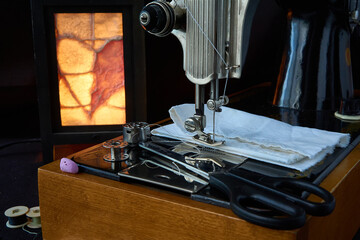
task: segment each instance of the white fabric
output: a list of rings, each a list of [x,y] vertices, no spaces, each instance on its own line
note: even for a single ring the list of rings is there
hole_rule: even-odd
[[[226,107],[222,107],[222,113],[216,113],[215,132],[217,136],[217,140],[225,140],[225,144],[215,147],[220,150],[263,161],[304,171],[318,163],[328,154],[332,153],[335,147],[345,147],[349,144],[350,138],[350,134],[345,134],[304,127],[292,126],[286,123],[269,118],[248,113]],[[170,116],[174,123],[166,126],[155,129],[151,132],[155,135],[199,143],[192,139],[193,134],[186,131],[183,126],[186,119],[194,114],[194,104],[184,104],[172,107],[169,111]],[[212,133],[213,129],[213,113],[206,108],[205,113],[207,120],[205,132]]]

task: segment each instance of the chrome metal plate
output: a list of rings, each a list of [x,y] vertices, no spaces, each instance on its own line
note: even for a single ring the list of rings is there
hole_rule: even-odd
[[[175,173],[162,168],[153,164],[149,162],[143,161],[143,162],[136,164],[117,173],[121,177],[138,180],[139,181],[157,185],[163,187],[191,194],[197,192],[204,187],[208,185],[194,181],[186,180],[186,177],[179,175]]]

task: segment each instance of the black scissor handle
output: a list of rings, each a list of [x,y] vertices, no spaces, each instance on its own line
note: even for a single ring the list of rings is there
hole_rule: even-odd
[[[303,208],[309,214],[316,216],[324,216],[330,214],[334,210],[335,206],[335,199],[332,194],[323,188],[310,182],[304,180],[291,178],[285,178],[271,177],[267,176],[244,169],[239,168],[235,168],[230,170],[230,174],[234,175],[234,177],[246,182],[251,185],[255,186],[260,189],[267,189],[277,195]],[[307,192],[314,194],[323,200],[323,202],[313,202],[302,198],[292,192]],[[291,189],[292,193],[288,190]]]
[[[314,202],[298,197],[288,194],[287,199],[302,207],[309,214],[316,216],[325,216],[329,214],[334,210],[335,206],[335,199],[333,195],[329,192],[323,188],[312,183],[302,180],[298,179],[282,178],[268,178],[266,177],[261,180],[265,181],[270,184],[275,188],[281,190],[285,188],[292,188],[301,191],[305,191],[309,193],[313,194],[321,198],[324,202]]]
[[[230,174],[225,172],[226,173],[214,173],[210,175],[209,182],[210,186],[220,190],[228,196],[230,201],[230,206],[232,210],[236,215],[245,220],[262,226],[277,229],[293,229],[298,228],[304,225],[306,220],[306,214],[304,209],[270,192],[261,190],[239,180]],[[250,201],[248,200],[257,202],[271,210],[281,213],[281,216],[274,216],[272,215],[268,216],[250,208],[245,204]]]

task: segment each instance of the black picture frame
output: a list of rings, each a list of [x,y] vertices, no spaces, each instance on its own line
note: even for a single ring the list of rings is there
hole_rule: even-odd
[[[36,73],[38,102],[39,107],[40,131],[43,147],[43,156],[46,163],[52,161],[53,149],[53,145],[92,143],[98,143],[122,134],[122,125],[71,126],[62,126],[60,118],[60,108],[58,83],[55,34],[54,21],[54,13],[77,13],[108,12],[121,12],[123,15],[123,32],[125,80],[126,98],[126,122],[139,121],[146,121],[147,113],[145,49],[145,41],[144,32],[141,28],[138,19],[139,14],[144,5],[144,1],[140,0],[135,1],[131,0],[78,0],[74,1],[66,0],[31,0],[31,7],[34,53]]]

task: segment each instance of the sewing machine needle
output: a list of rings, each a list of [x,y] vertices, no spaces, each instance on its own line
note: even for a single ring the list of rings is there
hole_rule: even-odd
[[[213,141],[215,144],[215,109],[213,112]]]

